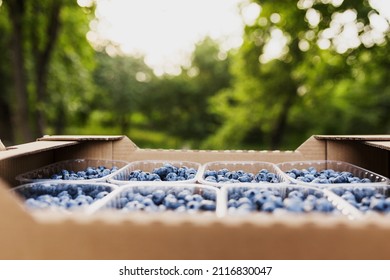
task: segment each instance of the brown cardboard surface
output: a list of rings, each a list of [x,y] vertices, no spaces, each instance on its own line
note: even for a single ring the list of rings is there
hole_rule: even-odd
[[[113,141],[122,139],[125,136],[116,135],[112,136],[106,135],[46,135],[42,137],[37,139],[37,141],[110,141],[108,140]]]
[[[2,142],[0,138],[0,151],[5,151],[6,149],[6,148]]]
[[[33,142],[19,145],[6,148],[8,149],[4,151],[0,151],[0,160],[2,160],[8,158],[14,158],[20,156],[26,156],[26,155],[39,153],[44,151],[56,149],[60,147],[65,147],[77,144],[77,142],[73,141],[58,141],[54,142]]]
[[[365,144],[371,146],[382,149],[390,151],[390,141],[365,141]]]
[[[119,217],[111,213],[102,214],[90,219],[86,217],[68,218],[51,216],[47,221],[42,217],[32,222],[20,213],[20,209],[15,209],[15,204],[0,205],[0,210],[7,208],[12,214],[3,228],[0,243],[0,259],[180,259],[346,259],[390,259],[390,244],[384,241],[390,233],[389,223],[372,223],[334,219],[321,215],[308,217],[294,216],[283,219],[276,219],[254,215],[240,218],[228,217],[222,220],[215,217],[167,214],[157,215],[137,214]]]
[[[376,141],[374,140],[381,141],[388,141],[390,140],[390,136],[388,135],[317,135],[313,136],[317,139],[322,140],[341,140],[360,141],[370,141],[368,140]]]
[[[349,220],[344,217],[331,217],[324,215],[302,215],[277,218],[271,215],[250,215],[239,217],[218,217],[211,215],[138,214],[128,215],[118,215],[114,213],[101,213],[94,216],[47,214],[49,213],[33,214],[23,210],[21,201],[8,191],[15,184],[14,175],[61,160],[76,158],[95,158],[133,161],[150,159],[185,160],[203,163],[210,161],[225,160],[250,160],[265,161],[277,163],[285,161],[302,160],[321,160],[328,159],[346,161],[386,176],[389,165],[388,151],[367,145],[364,141],[311,137],[294,151],[208,151],[145,149],[138,148],[128,137],[100,137],[87,139],[83,136],[73,136],[71,141],[64,141],[62,137],[48,139],[44,137],[37,142],[16,146],[16,151],[5,156],[0,151],[0,176],[5,178],[7,182],[0,182],[0,259],[390,259],[390,245],[386,240],[390,233],[390,221],[388,217],[380,216],[366,220]]]
[[[387,151],[370,146],[366,146],[365,142],[355,141],[341,141],[327,140],[327,160],[349,161],[348,162],[369,170],[387,177],[389,177],[390,173],[389,168],[389,157]]]

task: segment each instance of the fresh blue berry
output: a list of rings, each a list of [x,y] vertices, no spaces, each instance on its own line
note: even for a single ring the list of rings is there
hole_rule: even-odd
[[[266,188],[247,188],[241,187],[239,188],[233,188],[228,191],[228,201],[227,205],[229,213],[246,213],[252,211],[260,211],[270,213],[275,213],[281,209],[290,212],[298,213],[317,212],[321,212],[325,213],[334,212],[336,209],[324,195],[320,190],[308,189],[296,187],[289,187],[282,191],[282,188],[274,188],[270,187]]]
[[[293,179],[307,183],[322,184],[335,184],[358,183],[369,183],[372,181],[367,178],[359,178],[355,176],[350,172],[344,171],[339,172],[332,169],[325,169],[318,171],[313,167],[308,167],[310,168],[300,170],[296,169],[293,169],[286,171],[286,174]]]
[[[383,213],[390,212],[390,199],[387,192],[383,192],[382,188],[366,187],[360,187],[348,188],[333,188],[332,191],[339,196],[344,199],[349,203],[363,212],[372,211]]]
[[[56,184],[47,183],[36,183],[30,187],[28,186],[19,189],[16,191],[26,199],[26,206],[32,208],[37,208],[41,209],[48,208],[57,208],[72,209],[78,207],[87,206],[111,192],[111,188],[107,186],[93,185]]]
[[[145,188],[135,187],[120,194],[120,199],[116,199],[113,206],[118,209],[123,209],[123,211],[131,211],[140,210],[148,212],[165,211],[169,210],[177,212],[182,212],[211,211],[215,211],[216,207],[216,192],[212,190],[206,189],[201,193],[194,193],[194,190],[189,188],[163,188],[153,187]],[[122,202],[121,198],[125,198]]]
[[[203,175],[204,180],[209,182],[218,183],[257,183],[264,182],[275,183],[279,183],[280,181],[278,177],[275,173],[270,172],[266,169],[261,169],[258,173],[254,174],[250,172],[246,172],[242,170],[234,170],[232,171],[225,168],[217,170],[206,170]]]

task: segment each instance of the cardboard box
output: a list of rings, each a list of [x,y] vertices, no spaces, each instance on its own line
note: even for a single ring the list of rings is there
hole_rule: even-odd
[[[390,135],[367,135],[363,136],[312,136],[294,151],[211,151],[144,149],[139,148],[126,136],[46,136],[34,142],[11,147],[4,151],[0,151],[0,208],[0,259],[219,259],[390,259],[390,243],[386,241],[390,233],[390,217],[382,215],[373,216],[367,219],[353,220],[321,214],[289,215],[285,217],[252,214],[243,216],[187,215],[179,215],[172,213],[161,213],[157,214],[139,213],[124,215],[117,215],[113,212],[97,213],[91,216],[83,215],[62,215],[58,213],[44,213],[36,214],[26,211],[20,198],[10,192],[10,188],[19,185],[14,176],[59,161],[80,158],[133,161],[144,160],[177,160],[198,162],[203,164],[213,161],[261,161],[275,163],[290,161],[315,160],[336,160],[350,163],[387,177],[390,177]]]

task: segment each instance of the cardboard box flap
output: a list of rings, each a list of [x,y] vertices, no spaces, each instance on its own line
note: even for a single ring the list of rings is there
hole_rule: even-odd
[[[315,135],[314,137],[319,140],[341,140],[360,141],[390,141],[390,135]]]
[[[42,137],[37,139],[37,141],[111,141],[120,140],[124,138],[124,136],[122,135],[115,135],[111,136],[107,135],[100,136],[102,135],[46,135]]]
[[[0,160],[1,160],[14,157],[30,155],[31,154],[37,154],[41,152],[59,148],[74,145],[78,143],[75,141],[69,141],[47,142],[40,142],[36,141],[38,142],[33,142],[19,145],[10,147],[7,147],[5,151],[0,151]]]
[[[1,216],[1,227],[5,226],[6,227],[10,227],[17,224],[26,222],[34,223],[32,216],[27,213],[22,207],[23,204],[21,199],[18,198],[14,193],[10,192],[10,188],[8,186],[4,181],[0,179],[0,213],[7,213],[2,215]]]
[[[366,141],[365,144],[371,146],[381,149],[390,151],[390,141]]]

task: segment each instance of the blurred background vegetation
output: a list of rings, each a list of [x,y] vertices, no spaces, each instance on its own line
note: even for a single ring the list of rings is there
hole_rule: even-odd
[[[207,37],[200,41],[193,52],[190,65],[182,68],[178,75],[156,75],[140,56],[110,55],[104,50],[115,45],[108,41],[98,47],[92,47],[86,37],[90,23],[95,17],[95,6],[81,7],[74,0],[0,0],[0,138],[7,146],[32,141],[45,134],[126,134],[140,147],[211,149],[293,149],[313,134],[390,134],[390,37],[389,18],[372,7],[370,1],[343,0],[279,0],[247,1],[245,5],[260,4],[261,12],[256,20],[245,27],[242,46],[222,55],[218,43]],[[277,57],[270,59],[264,55],[276,38],[282,38],[283,43]]]

